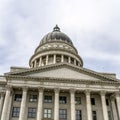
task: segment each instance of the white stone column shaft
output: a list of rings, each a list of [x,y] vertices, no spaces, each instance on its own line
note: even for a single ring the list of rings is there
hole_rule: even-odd
[[[54,104],[54,120],[59,120],[59,89],[58,89],[53,90],[55,91],[55,95]]]
[[[0,117],[1,119],[3,105],[4,99],[4,93],[1,93],[0,102]]]
[[[28,89],[27,88],[23,88],[23,91],[21,104],[20,111],[19,120],[24,120],[25,118],[26,105],[27,95],[27,91]]]
[[[75,90],[70,90],[70,106],[71,116],[71,120],[75,120]]]
[[[43,88],[39,88],[39,93],[38,102],[37,115],[37,120],[42,120],[43,106]]]
[[[71,63],[71,57],[68,58],[68,63]]]
[[[34,63],[34,67],[38,66],[37,65],[36,62],[37,62],[35,59]]]
[[[3,107],[2,113],[1,120],[6,120],[7,116],[8,107],[10,98],[11,90],[12,89],[8,87],[6,90],[6,93]]]
[[[61,55],[61,62],[64,62],[64,55]]]
[[[53,62],[55,65],[56,61],[56,54],[54,54]]]
[[[102,120],[108,120],[108,114],[107,107],[106,103],[105,92],[101,92],[101,99],[102,105],[103,117],[104,119]]]
[[[87,111],[87,120],[92,120],[92,113],[91,102],[90,95],[90,91],[86,91],[85,93],[86,95],[86,99]]]
[[[10,118],[10,114],[12,101],[12,97],[13,95],[11,93],[8,106],[7,112],[6,119],[7,120],[11,119]]]
[[[114,120],[118,120],[117,109],[116,110],[115,99],[113,98],[111,98],[111,103],[113,115]]]
[[[42,57],[40,57],[39,62],[39,66],[42,66]]]
[[[76,59],[74,59],[74,65],[76,65]]]
[[[48,65],[48,60],[49,56],[47,54],[46,59],[46,65]]]
[[[117,93],[116,96],[116,100],[118,113],[119,119],[120,120],[120,93]]]

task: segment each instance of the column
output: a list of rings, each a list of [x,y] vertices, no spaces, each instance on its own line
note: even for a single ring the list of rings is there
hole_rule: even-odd
[[[86,96],[86,100],[87,112],[87,120],[92,120],[92,111],[91,104],[90,91],[88,90],[86,91],[85,92]]]
[[[10,115],[11,109],[12,99],[13,93],[11,93],[10,96],[8,107],[7,111],[6,120],[9,120],[10,119]]]
[[[48,65],[48,60],[49,56],[47,54],[46,59],[46,65]]]
[[[27,93],[28,88],[26,87],[24,87],[23,90],[22,99],[21,103],[20,112],[19,120],[24,120],[25,116],[26,107]]]
[[[64,55],[61,55],[61,62],[64,62]]]
[[[10,97],[11,91],[11,87],[9,86],[7,86],[6,91],[6,93],[3,107],[1,118],[1,120],[6,120],[8,108]]]
[[[113,115],[114,120],[118,120],[117,110],[116,107],[115,103],[115,99],[112,95],[111,99],[111,103]]]
[[[1,94],[0,101],[0,117],[1,119],[3,105],[4,99],[4,93],[0,93]]]
[[[102,104],[103,116],[104,119],[102,120],[108,120],[108,113],[107,108],[105,95],[107,93],[105,91],[101,91],[101,100]]]
[[[71,120],[75,120],[75,91],[76,90],[72,89],[70,91],[70,106],[71,116]]]
[[[68,63],[71,63],[71,58],[69,57],[68,59]]]
[[[56,55],[54,54],[53,62],[55,65],[56,61]]]
[[[74,65],[76,65],[76,59],[74,59]]]
[[[42,57],[40,57],[39,64],[39,66],[42,66]]]
[[[120,93],[116,93],[116,100],[118,113],[119,119],[120,120]]]
[[[54,91],[55,93],[54,106],[54,120],[59,120],[59,89],[56,88]]]
[[[42,120],[42,116],[43,112],[42,113],[43,109],[43,93],[44,89],[42,88],[37,89],[39,90],[38,104],[37,111],[37,120]]]
[[[36,66],[36,59],[34,62],[34,69]]]

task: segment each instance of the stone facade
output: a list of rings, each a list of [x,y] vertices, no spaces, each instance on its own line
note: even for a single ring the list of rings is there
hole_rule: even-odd
[[[30,68],[11,67],[11,72],[7,73],[0,77],[0,119],[3,120],[120,120],[120,81],[116,78],[115,74],[107,73],[99,73],[95,71],[90,70],[83,67],[83,62],[72,42],[68,36],[61,32],[58,26],[56,26],[53,31],[45,36],[41,41],[39,45],[36,49],[34,55],[31,57],[29,62]]]

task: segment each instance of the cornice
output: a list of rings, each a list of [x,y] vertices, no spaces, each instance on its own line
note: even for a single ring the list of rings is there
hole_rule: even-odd
[[[107,85],[119,87],[120,86],[120,82],[108,81],[99,81],[91,80],[77,79],[70,79],[58,78],[54,78],[50,77],[52,78],[48,77],[38,77],[24,76],[8,75],[6,76],[5,76],[8,82],[10,80],[15,80],[13,79],[18,80],[22,80],[20,79],[25,80],[39,81],[42,82],[53,82],[62,83],[60,82],[65,83],[80,84],[95,85],[103,85],[101,86]]]
[[[79,72],[85,73],[89,75],[93,75],[91,76],[96,77],[104,81],[108,81],[109,79],[109,81],[120,82],[119,80],[114,78],[102,75],[99,73],[85,68],[76,66],[66,63],[57,63],[53,65],[49,65],[36,68],[30,68],[29,70],[21,71],[23,72],[10,73],[7,75],[27,75],[34,72],[35,73],[37,73],[39,71],[40,72],[41,71],[52,70],[58,68],[63,67],[67,66],[66,67],[70,68]]]

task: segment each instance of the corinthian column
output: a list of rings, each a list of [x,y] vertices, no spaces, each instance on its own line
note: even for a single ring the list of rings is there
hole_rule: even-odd
[[[92,115],[91,102],[90,95],[90,91],[88,90],[89,91],[85,91],[86,96],[86,100],[87,110],[87,120],[92,120]]]
[[[3,105],[4,99],[4,93],[0,93],[1,94],[0,101],[0,117],[1,119]]]
[[[42,116],[43,106],[43,88],[39,88],[39,93],[38,102],[37,115],[37,120],[42,120]]]
[[[26,104],[27,96],[27,92],[28,88],[26,87],[24,87],[23,90],[22,99],[21,104],[20,113],[19,120],[24,120],[25,118]]]
[[[71,120],[75,120],[75,90],[71,89],[70,92],[70,107],[71,109],[70,108],[71,114]]]
[[[118,120],[117,109],[116,110],[115,100],[114,96],[111,96],[111,103],[113,116],[114,120]]]
[[[11,87],[9,86],[7,86],[6,91],[6,93],[3,107],[1,118],[1,120],[6,120],[7,118],[7,114],[8,108],[10,97],[11,91]]]
[[[54,120],[59,120],[59,89],[58,89],[53,90],[55,91],[55,95],[54,104]]]
[[[118,112],[119,120],[120,120],[120,93],[116,93],[116,100]]]
[[[101,98],[102,106],[103,116],[104,120],[108,120],[108,113],[106,103],[105,93],[106,95],[105,91],[102,91],[101,94]]]

